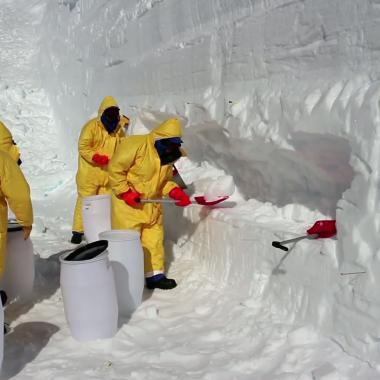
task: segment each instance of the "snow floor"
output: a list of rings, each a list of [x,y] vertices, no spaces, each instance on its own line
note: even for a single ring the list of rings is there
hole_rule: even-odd
[[[145,291],[143,303],[129,320],[124,321],[115,337],[109,340],[81,343],[72,338],[64,316],[62,299],[59,287],[59,255],[74,247],[66,241],[70,231],[59,228],[42,233],[34,232],[33,240],[36,254],[36,281],[34,294],[31,300],[12,304],[6,309],[6,320],[12,324],[13,332],[6,337],[2,379],[151,379],[256,379],[260,380],[295,379],[380,379],[380,374],[366,363],[348,355],[331,339],[322,335],[311,325],[298,325],[286,320],[267,305],[236,297],[236,290],[233,283],[230,289],[205,273],[201,266],[178,247],[174,245],[174,259],[171,264],[169,275],[177,279],[178,287],[170,291]],[[213,252],[217,255],[224,252]]]

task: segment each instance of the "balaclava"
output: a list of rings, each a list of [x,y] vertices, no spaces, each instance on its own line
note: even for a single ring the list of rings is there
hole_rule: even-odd
[[[161,165],[166,165],[174,162],[179,159],[182,155],[180,149],[182,142],[181,138],[177,137],[171,137],[173,138],[160,139],[155,141],[155,147],[157,151],[161,161]]]
[[[114,106],[106,109],[104,111],[101,117],[101,121],[108,133],[110,134],[115,131],[120,120],[119,108]]]

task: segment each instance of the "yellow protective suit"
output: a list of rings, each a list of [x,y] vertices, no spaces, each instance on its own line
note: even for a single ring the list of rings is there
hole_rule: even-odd
[[[78,169],[76,179],[78,195],[74,213],[73,227],[72,231],[83,232],[82,211],[82,198],[88,196],[109,193],[107,166],[99,166],[92,161],[93,154],[107,155],[110,159],[121,140],[125,135],[124,128],[129,122],[129,118],[122,116],[117,128],[113,133],[109,134],[101,122],[100,118],[106,108],[119,106],[113,97],[107,95],[103,100],[99,108],[98,116],[86,123],[82,130],[79,138],[78,149],[79,153],[78,162]]]
[[[108,166],[110,184],[112,191],[112,229],[133,229],[139,231],[144,252],[144,266],[145,276],[149,277],[164,272],[164,259],[162,211],[161,205],[157,203],[145,203],[132,208],[118,197],[130,189],[141,193],[143,198],[160,198],[167,195],[174,188],[178,186],[172,179],[172,164],[162,166],[154,144],[156,140],[166,138],[182,136],[180,120],[176,119],[169,119],[147,135],[140,135],[130,136],[120,144]]]
[[[8,214],[8,203],[15,215],[19,224],[23,226],[31,226],[33,222],[33,213],[30,195],[30,191],[29,186],[24,176],[16,162],[15,163],[8,154],[0,151],[0,277],[3,275],[5,266],[5,254],[7,238]]]
[[[0,121],[0,151],[3,151],[9,154],[14,161],[17,162],[20,158],[20,152],[17,146],[13,140],[12,136],[10,132],[4,124]]]

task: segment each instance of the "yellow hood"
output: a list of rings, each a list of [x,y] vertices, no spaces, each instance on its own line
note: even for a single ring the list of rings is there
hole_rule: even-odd
[[[104,111],[108,108],[113,107],[117,107],[119,108],[118,104],[115,99],[111,96],[106,96],[102,101],[99,108],[98,113],[98,117],[100,118]]]
[[[180,119],[172,118],[167,120],[151,131],[150,134],[153,138],[154,141],[167,138],[178,137],[182,137],[182,131]]]

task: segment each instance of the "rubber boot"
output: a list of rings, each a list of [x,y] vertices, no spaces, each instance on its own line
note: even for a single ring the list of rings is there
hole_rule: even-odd
[[[150,277],[146,278],[146,285],[148,289],[162,289],[166,290],[175,288],[177,285],[176,281],[173,279],[169,279],[163,274],[157,274],[157,275]]]
[[[82,241],[82,239],[84,235],[84,233],[80,232],[73,231],[72,234],[71,243],[76,244],[80,244]]]

